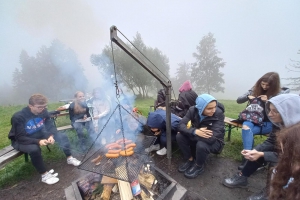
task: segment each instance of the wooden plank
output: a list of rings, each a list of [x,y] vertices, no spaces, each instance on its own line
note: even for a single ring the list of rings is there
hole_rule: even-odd
[[[24,154],[23,153],[23,152],[18,151],[14,149],[15,150],[10,151],[10,152],[5,154],[0,157],[0,168],[3,168],[6,164],[7,163],[16,158]]]
[[[129,183],[124,181],[118,180],[118,185],[120,193],[121,200],[129,200],[133,199],[133,197],[130,184]]]
[[[103,176],[101,182],[101,184],[111,184],[118,183],[117,179],[105,176]]]
[[[227,117],[225,117],[224,120],[225,123],[228,124],[232,125],[236,127],[242,128],[242,124],[236,122],[232,122],[233,119],[234,121],[234,119]]]
[[[15,149],[10,145],[6,147],[4,147],[4,148],[0,150],[0,156],[4,155],[4,154],[8,153],[13,150]]]
[[[65,125],[67,126],[57,127],[58,132],[59,131],[65,130],[72,129],[74,128],[70,125]]]

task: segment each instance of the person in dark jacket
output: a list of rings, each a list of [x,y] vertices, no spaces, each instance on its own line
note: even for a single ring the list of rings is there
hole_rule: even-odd
[[[69,114],[71,122],[71,124],[77,133],[79,141],[79,145],[84,152],[86,149],[85,139],[83,129],[86,128],[89,135],[93,135],[95,131],[94,130],[91,114],[90,115],[89,109],[85,100],[85,97],[83,92],[79,91],[74,94],[75,100],[70,104],[69,109]]]
[[[179,110],[178,115],[180,118],[184,117],[190,107],[195,105],[196,103],[196,98],[199,96],[192,90],[192,86],[189,80],[188,80],[184,82],[179,89],[179,95],[178,99],[179,105],[176,107],[178,111]]]
[[[158,155],[166,155],[167,151],[167,147],[166,124],[166,111],[162,109],[158,109],[153,112],[150,112],[147,121],[147,125],[151,128],[151,132],[158,138],[155,143],[155,144],[150,146],[149,148],[145,149],[146,152],[150,152],[156,150]],[[171,113],[171,134],[172,140],[176,140],[176,136],[178,129],[178,125],[181,119],[177,116],[176,115]]]
[[[45,146],[50,144],[54,144],[56,140],[64,152],[67,158],[67,163],[76,166],[80,165],[81,162],[72,156],[70,150],[70,144],[68,139],[66,135],[62,133],[57,133],[57,130],[47,110],[47,98],[40,94],[35,94],[30,97],[29,101],[29,105],[13,115],[11,119],[11,124],[12,126],[8,136],[11,141],[13,148],[24,153],[28,153],[31,159],[33,165],[36,169],[42,176],[42,182],[49,184],[54,184],[58,182],[57,173],[53,174],[54,169],[47,171],[42,158],[41,150],[40,146]]]
[[[219,153],[223,149],[225,129],[224,128],[224,114],[225,110],[223,105],[217,101],[214,97],[208,94],[203,94],[198,96],[196,100],[196,105],[191,107],[181,121],[179,125],[179,132],[176,137],[177,142],[183,154],[183,158],[185,162],[179,166],[178,171],[184,173],[185,177],[190,178],[195,178],[204,171],[204,164],[207,157],[210,153]],[[190,120],[191,122],[191,127],[187,127]],[[195,155],[193,154],[195,149]]]
[[[276,146],[276,136],[280,129],[294,125],[300,122],[300,96],[295,94],[281,94],[270,99],[266,104],[265,108],[267,113],[270,120],[273,124],[273,130],[267,140],[257,146],[252,150],[244,150],[240,153],[248,160],[245,165],[241,172],[236,173],[233,177],[224,179],[223,184],[224,185],[231,188],[240,187],[244,187],[248,184],[247,179],[250,176],[260,167],[262,166],[265,161],[270,162],[273,166],[278,162],[278,158]],[[267,195],[268,189],[264,188],[261,192],[252,196],[248,198],[250,200],[267,199],[268,193]],[[267,184],[269,180],[268,177]]]

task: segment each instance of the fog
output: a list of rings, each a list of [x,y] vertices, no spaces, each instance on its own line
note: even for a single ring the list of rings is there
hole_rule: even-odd
[[[223,69],[225,84],[225,93],[214,94],[217,98],[228,99],[235,99],[253,86],[257,79],[265,73],[271,71],[277,71],[282,78],[299,77],[300,73],[289,72],[285,67],[291,64],[291,59],[300,61],[300,54],[297,54],[300,48],[300,28],[299,24],[300,16],[300,1],[295,0],[277,1],[261,1],[257,0],[245,1],[202,1],[198,0],[184,1],[160,1],[156,0],[148,1],[112,1],[54,0],[28,0],[24,1],[18,0],[0,0],[0,64],[1,68],[0,79],[0,85],[9,87],[12,83],[12,74],[15,68],[20,68],[19,57],[21,50],[27,51],[30,56],[35,56],[42,45],[50,46],[51,42],[56,38],[77,53],[79,60],[85,69],[85,73],[89,81],[89,89],[101,84],[101,77],[96,67],[90,63],[90,54],[100,54],[104,46],[110,44],[109,28],[115,24],[121,32],[125,34],[127,38],[132,39],[138,31],[146,45],[160,50],[168,57],[171,68],[171,76],[174,76],[179,63],[186,62],[196,62],[192,55],[203,36],[210,32],[214,34],[216,41],[216,47],[220,52],[219,56],[227,63]],[[289,81],[282,80],[282,86],[286,85]]]

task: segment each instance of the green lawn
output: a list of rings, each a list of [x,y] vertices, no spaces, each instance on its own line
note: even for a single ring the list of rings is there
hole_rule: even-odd
[[[28,177],[34,173],[36,173],[35,170],[30,162],[26,163],[24,161],[24,157],[20,155],[20,157],[11,162],[7,164],[5,168],[0,169],[0,188],[6,187],[11,185],[19,181]],[[7,136],[10,129],[10,120],[13,113],[22,109],[25,105],[20,105],[16,106],[0,106],[0,138],[1,136],[0,145],[0,149],[10,144],[10,141]],[[222,153],[221,152],[221,156],[232,158],[237,160],[241,160],[240,152],[242,149],[241,130],[232,129],[231,142],[226,141],[227,137],[227,133],[225,137],[226,144]],[[233,100],[220,100],[220,102],[224,104],[225,108],[225,115],[232,118],[237,118],[239,112],[245,108],[245,104],[238,104]],[[43,152],[43,156],[46,162],[57,161],[66,158],[61,150],[55,145],[51,147],[51,153],[46,148],[42,148]],[[137,106],[144,116],[147,116],[150,110],[150,106],[153,106],[154,99],[148,99],[144,100],[137,100],[135,106]],[[76,143],[77,139],[75,131],[66,131],[72,144],[72,148],[78,148],[72,143]],[[57,118],[57,125],[60,126],[71,124],[68,116],[64,117]],[[63,103],[53,103],[49,105],[48,110],[54,110]],[[255,142],[260,143],[264,141],[265,137],[256,136]]]

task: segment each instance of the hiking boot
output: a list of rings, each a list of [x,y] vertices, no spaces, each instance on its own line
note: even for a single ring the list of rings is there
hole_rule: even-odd
[[[167,149],[165,147],[163,148],[160,150],[159,150],[156,152],[157,154],[162,156],[167,154]]]
[[[247,183],[247,178],[248,177],[244,176],[238,172],[238,173],[233,176],[232,178],[228,178],[223,180],[223,185],[224,185],[231,188],[239,187],[244,188],[246,185],[247,187],[248,181]]]
[[[247,200],[266,200],[268,199],[267,190],[268,189],[264,188],[258,193],[254,194],[247,198]]]
[[[145,152],[148,153],[154,151],[156,151],[160,149],[160,144],[155,144],[157,145],[152,145],[148,148],[145,149]]]
[[[204,172],[204,165],[198,166],[195,162],[192,166],[185,171],[184,176],[187,178],[191,178],[189,179],[195,178],[199,175]]]
[[[67,159],[67,164],[70,164],[74,166],[79,166],[81,163],[81,161],[80,161],[75,158],[71,156],[71,157]]]
[[[52,173],[46,172],[43,176],[42,174],[42,178],[41,181],[49,185],[51,185],[57,183],[59,181],[59,177],[58,179],[57,177],[52,175]]]
[[[191,160],[187,160],[187,161],[179,166],[178,171],[181,173],[185,172],[186,170],[194,164],[194,160],[190,161]]]

